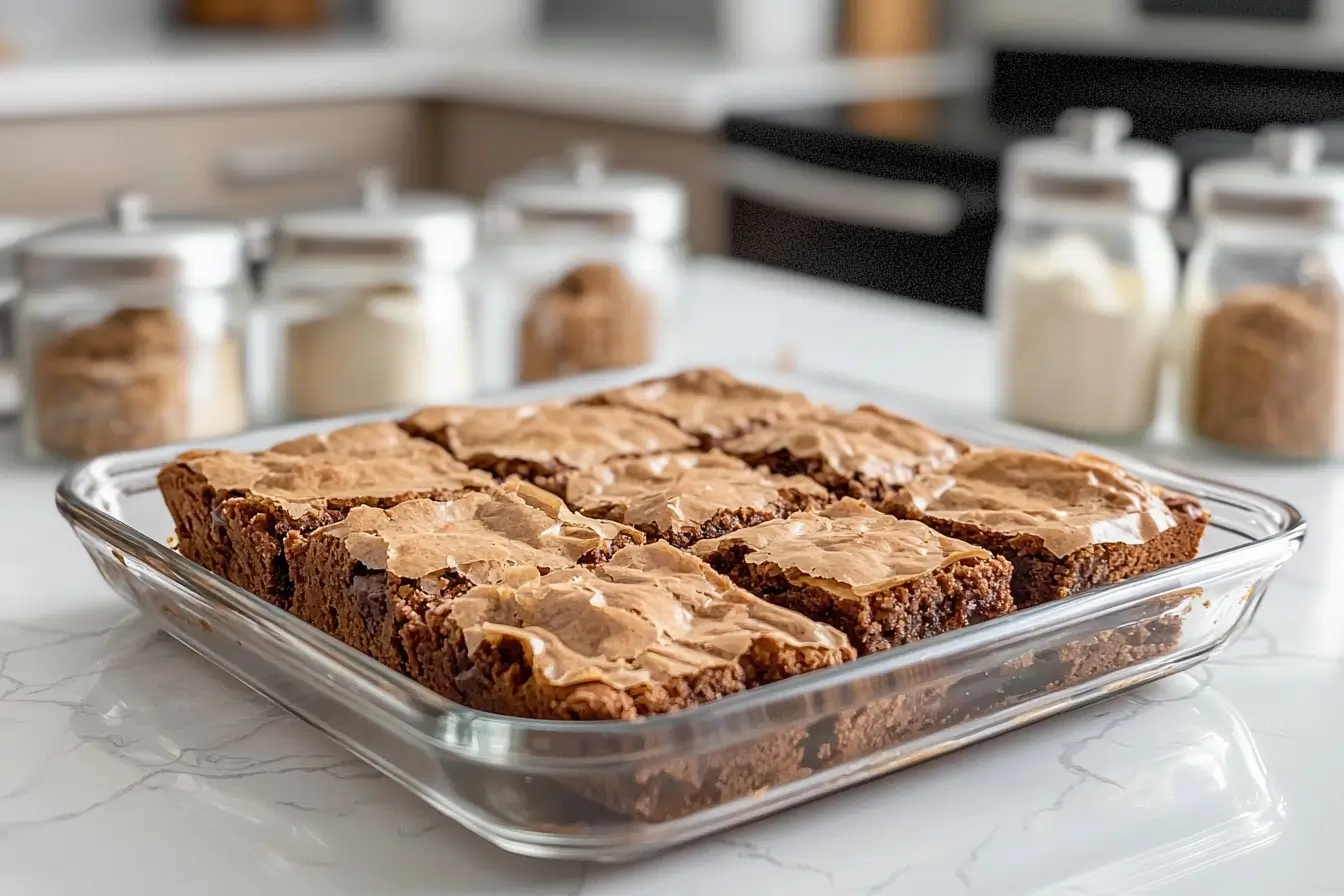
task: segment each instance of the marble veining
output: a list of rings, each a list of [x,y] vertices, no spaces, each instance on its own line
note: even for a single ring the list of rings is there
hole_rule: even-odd
[[[100,579],[50,503],[57,472],[15,467],[8,451],[0,468],[0,573],[5,584],[0,619],[0,894],[255,894],[340,893],[678,894],[722,892],[837,894],[1183,894],[1344,893],[1336,836],[1344,787],[1335,769],[1344,722],[1336,708],[1344,685],[1344,562],[1335,558],[1344,520],[1344,473],[1329,467],[1270,468],[1181,453],[1178,462],[1294,501],[1312,521],[1308,543],[1272,587],[1252,628],[1224,653],[1187,673],[646,861],[616,867],[539,861],[508,855],[441,817],[326,738],[159,633],[116,598]],[[731,286],[731,275],[712,267],[700,273],[701,300],[719,316],[699,350],[709,357],[779,351],[778,333],[742,348],[744,331],[704,289]],[[916,312],[854,304],[821,291],[815,301],[827,321],[867,314],[872,331],[897,314],[904,326],[921,326]],[[876,378],[898,374],[888,353],[858,347],[844,362]],[[961,336],[935,319],[943,352],[963,357],[984,337],[969,323]],[[750,314],[753,297],[735,291],[735,306]]]

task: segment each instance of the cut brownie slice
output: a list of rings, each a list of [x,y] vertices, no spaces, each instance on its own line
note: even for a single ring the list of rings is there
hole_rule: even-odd
[[[467,493],[448,501],[411,500],[388,509],[365,507],[353,509],[345,519],[305,536],[292,532],[284,547],[295,581],[293,614],[448,697],[456,698],[451,653],[423,624],[428,611],[477,585],[499,581],[516,568],[551,571],[604,561],[618,548],[643,541],[639,533],[614,522],[593,520],[569,511],[557,498],[527,483],[514,481],[491,493]]]
[[[657,415],[672,422],[699,440],[702,448],[713,447],[767,425],[826,416],[833,412],[801,394],[741,381],[724,371],[716,369],[687,370],[672,376],[653,379],[605,392],[587,399],[587,403],[621,406]]]
[[[157,480],[175,524],[178,547],[184,556],[283,608],[289,603],[290,582],[280,543],[290,530],[309,531],[340,519],[352,507],[367,504],[389,506],[414,497],[445,498],[467,489],[487,489],[495,484],[488,475],[468,469],[436,444],[410,437],[393,424],[381,423],[351,427],[321,436],[306,437],[254,454],[225,451],[188,451],[163,468]]]
[[[570,475],[566,498],[573,507],[589,515],[620,521],[638,529],[647,536],[684,548],[703,538],[715,537],[801,510],[815,509],[830,502],[829,492],[807,477],[782,477],[748,467],[743,461],[717,451],[672,453],[615,461]]]
[[[877,503],[888,499],[920,472],[947,468],[969,449],[963,442],[937,432],[917,422],[866,404],[850,412],[819,420],[798,420],[767,427],[725,443],[724,450],[753,464],[763,466],[780,475],[807,475],[824,486],[836,497],[853,497]]]
[[[598,406],[534,405],[515,408],[473,408],[453,407],[431,408],[415,414],[401,424],[408,432],[428,438],[449,449],[457,458],[473,468],[486,470],[502,478],[516,475],[563,497],[570,473],[620,457],[640,456],[694,447],[697,441],[660,417],[625,408]]]
[[[762,600],[738,588],[692,556],[661,543],[623,549],[595,570],[565,570],[510,584],[480,587],[429,610],[429,625],[443,642],[457,645],[458,686],[467,705],[501,714],[546,719],[600,720],[631,719],[683,709],[750,688],[842,662],[854,655],[843,633]]]
[[[768,600],[843,630],[861,653],[871,653],[965,626],[975,621],[1011,612],[1010,581],[1012,569],[1007,562],[973,545],[940,534],[922,524],[884,515],[858,500],[846,498],[821,511],[796,513],[786,519],[768,522],[694,545],[693,551],[739,585]]]
[[[1028,607],[1143,574],[1195,558],[1209,517],[1196,501],[1188,496],[1165,493],[1103,459],[1082,453],[1072,458],[1006,448],[971,452],[948,471],[919,477],[883,508],[902,517],[920,520],[949,536],[962,539],[1006,557],[1013,565],[1013,596],[1019,607]]]

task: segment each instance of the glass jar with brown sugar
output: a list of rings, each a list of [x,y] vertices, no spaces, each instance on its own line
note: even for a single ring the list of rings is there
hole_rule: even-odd
[[[532,382],[599,370],[637,366],[651,361],[651,310],[648,299],[615,264],[585,264],[569,272],[560,281],[540,291],[525,314],[520,331],[520,380]]]
[[[230,222],[205,218],[150,216],[146,199],[138,194],[120,194],[113,199],[108,220],[76,223],[43,233],[22,245],[17,256],[22,289],[16,304],[14,327],[23,392],[22,427],[25,454],[31,458],[58,457],[75,459],[233,433],[247,426],[241,330],[248,300],[242,232]]]
[[[602,148],[584,144],[573,148],[563,163],[543,163],[492,186],[483,209],[486,241],[481,267],[481,292],[475,318],[479,383],[486,390],[505,389],[517,383],[640,364],[665,358],[676,349],[675,308],[680,290],[686,212],[684,189],[677,182],[655,174],[609,170]]]
[[[1194,435],[1222,446],[1267,457],[1308,460],[1344,455],[1344,328],[1340,328],[1341,274],[1344,269],[1344,171],[1319,164],[1322,136],[1313,129],[1272,128],[1260,134],[1258,158],[1212,163],[1196,171],[1192,185],[1193,203],[1202,234],[1189,259],[1185,281],[1184,350],[1185,424]]]

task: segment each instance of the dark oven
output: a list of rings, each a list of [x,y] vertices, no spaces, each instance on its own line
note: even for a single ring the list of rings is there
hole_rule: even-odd
[[[996,224],[997,145],[977,152],[936,140],[913,143],[859,133],[834,121],[844,110],[832,109],[728,122],[721,172],[730,205],[730,254],[738,258],[974,312],[982,312],[987,263]]]

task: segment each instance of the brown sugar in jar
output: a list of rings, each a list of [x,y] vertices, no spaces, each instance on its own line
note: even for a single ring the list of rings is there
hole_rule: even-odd
[[[222,434],[243,426],[244,406],[237,345],[231,338],[214,345],[206,358],[193,345],[183,321],[169,308],[123,308],[96,323],[65,332],[39,345],[34,352],[31,393],[36,438],[46,452],[77,459],[109,452],[146,448],[194,437]],[[209,396],[192,395],[203,382],[209,387]]]
[[[1322,287],[1257,284],[1228,293],[1202,321],[1194,371],[1192,423],[1196,432],[1209,440],[1255,453],[1298,459],[1328,458],[1344,447],[1344,420],[1339,309],[1335,297]]]
[[[520,380],[533,382],[593,371],[636,366],[651,361],[652,309],[648,299],[617,266],[608,264],[585,264],[570,271],[558,283],[539,292],[525,314],[520,331]]]

